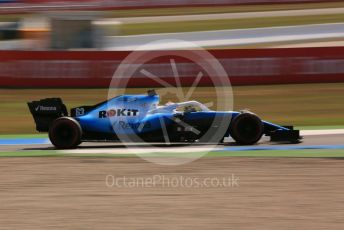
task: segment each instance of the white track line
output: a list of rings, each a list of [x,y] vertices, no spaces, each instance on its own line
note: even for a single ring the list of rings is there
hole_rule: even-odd
[[[334,129],[330,130],[301,130],[301,132],[300,132],[302,136],[306,136],[323,135],[333,135],[344,134],[344,129]]]
[[[132,50],[144,45],[144,49],[156,50],[167,49],[190,48],[189,45],[185,44],[185,41],[190,42],[202,47],[217,46],[231,46],[278,42],[303,41],[313,39],[333,39],[338,38],[340,39],[344,37],[344,23],[331,23],[327,24],[318,24],[295,26],[271,27],[228,30],[202,31],[192,32],[174,33],[152,34],[121,36],[107,36],[104,40],[104,50]],[[155,41],[154,44],[150,42]]]

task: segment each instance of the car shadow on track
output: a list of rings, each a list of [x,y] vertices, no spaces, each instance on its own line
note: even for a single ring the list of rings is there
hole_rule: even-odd
[[[98,144],[92,143],[86,143],[83,145],[79,146],[74,149],[100,149],[109,148],[120,149],[124,149],[132,147],[137,148],[145,148],[150,147],[169,148],[180,147],[199,146],[203,146],[208,145],[210,144],[205,144],[185,143],[176,143],[166,144],[162,143],[144,144],[136,144],[110,143],[96,143]],[[22,150],[59,150],[52,146],[38,146],[40,147],[25,148]]]

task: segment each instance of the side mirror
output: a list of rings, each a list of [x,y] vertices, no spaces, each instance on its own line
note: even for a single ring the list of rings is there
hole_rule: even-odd
[[[148,96],[156,96],[157,94],[155,90],[153,89],[147,91]]]

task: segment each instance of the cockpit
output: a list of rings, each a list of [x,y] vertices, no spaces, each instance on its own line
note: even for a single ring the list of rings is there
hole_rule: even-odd
[[[209,111],[211,110],[201,103],[196,101],[186,101],[188,102],[173,103],[169,103],[163,106],[157,106],[157,108],[153,109],[148,112],[148,114],[163,113],[181,113],[196,112]]]

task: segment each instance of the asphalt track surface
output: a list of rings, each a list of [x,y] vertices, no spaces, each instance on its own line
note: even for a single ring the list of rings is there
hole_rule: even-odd
[[[334,131],[330,132],[322,131],[318,133],[313,131],[311,132],[304,131],[304,138],[302,142],[298,144],[276,143],[270,142],[267,137],[263,137],[261,141],[257,145],[249,146],[240,146],[231,141],[223,145],[194,144],[190,145],[184,144],[173,144],[169,145],[161,144],[154,144],[152,145],[148,143],[140,144],[107,143],[88,142],[81,144],[80,147],[74,150],[66,150],[65,153],[88,153],[95,154],[99,153],[120,154],[127,153],[128,147],[135,151],[130,151],[130,153],[172,152],[174,153],[211,151],[232,151],[277,150],[287,150],[310,149],[344,149],[344,135],[343,130],[339,131]],[[4,140],[0,141],[0,152],[24,151],[41,150],[54,150],[54,149],[47,139],[41,139],[27,139],[26,145],[18,141],[16,145],[15,140]],[[14,141],[13,144],[9,141]]]
[[[295,26],[272,27],[243,29],[209,31],[189,32],[175,33],[153,34],[122,36],[109,36],[104,39],[104,50],[133,50],[139,48],[143,50],[178,49],[176,48],[191,48],[195,45],[203,47],[230,46],[250,45],[277,42],[282,42],[305,41],[312,39],[340,39],[344,37],[344,23],[330,23],[326,24],[318,24]]]

